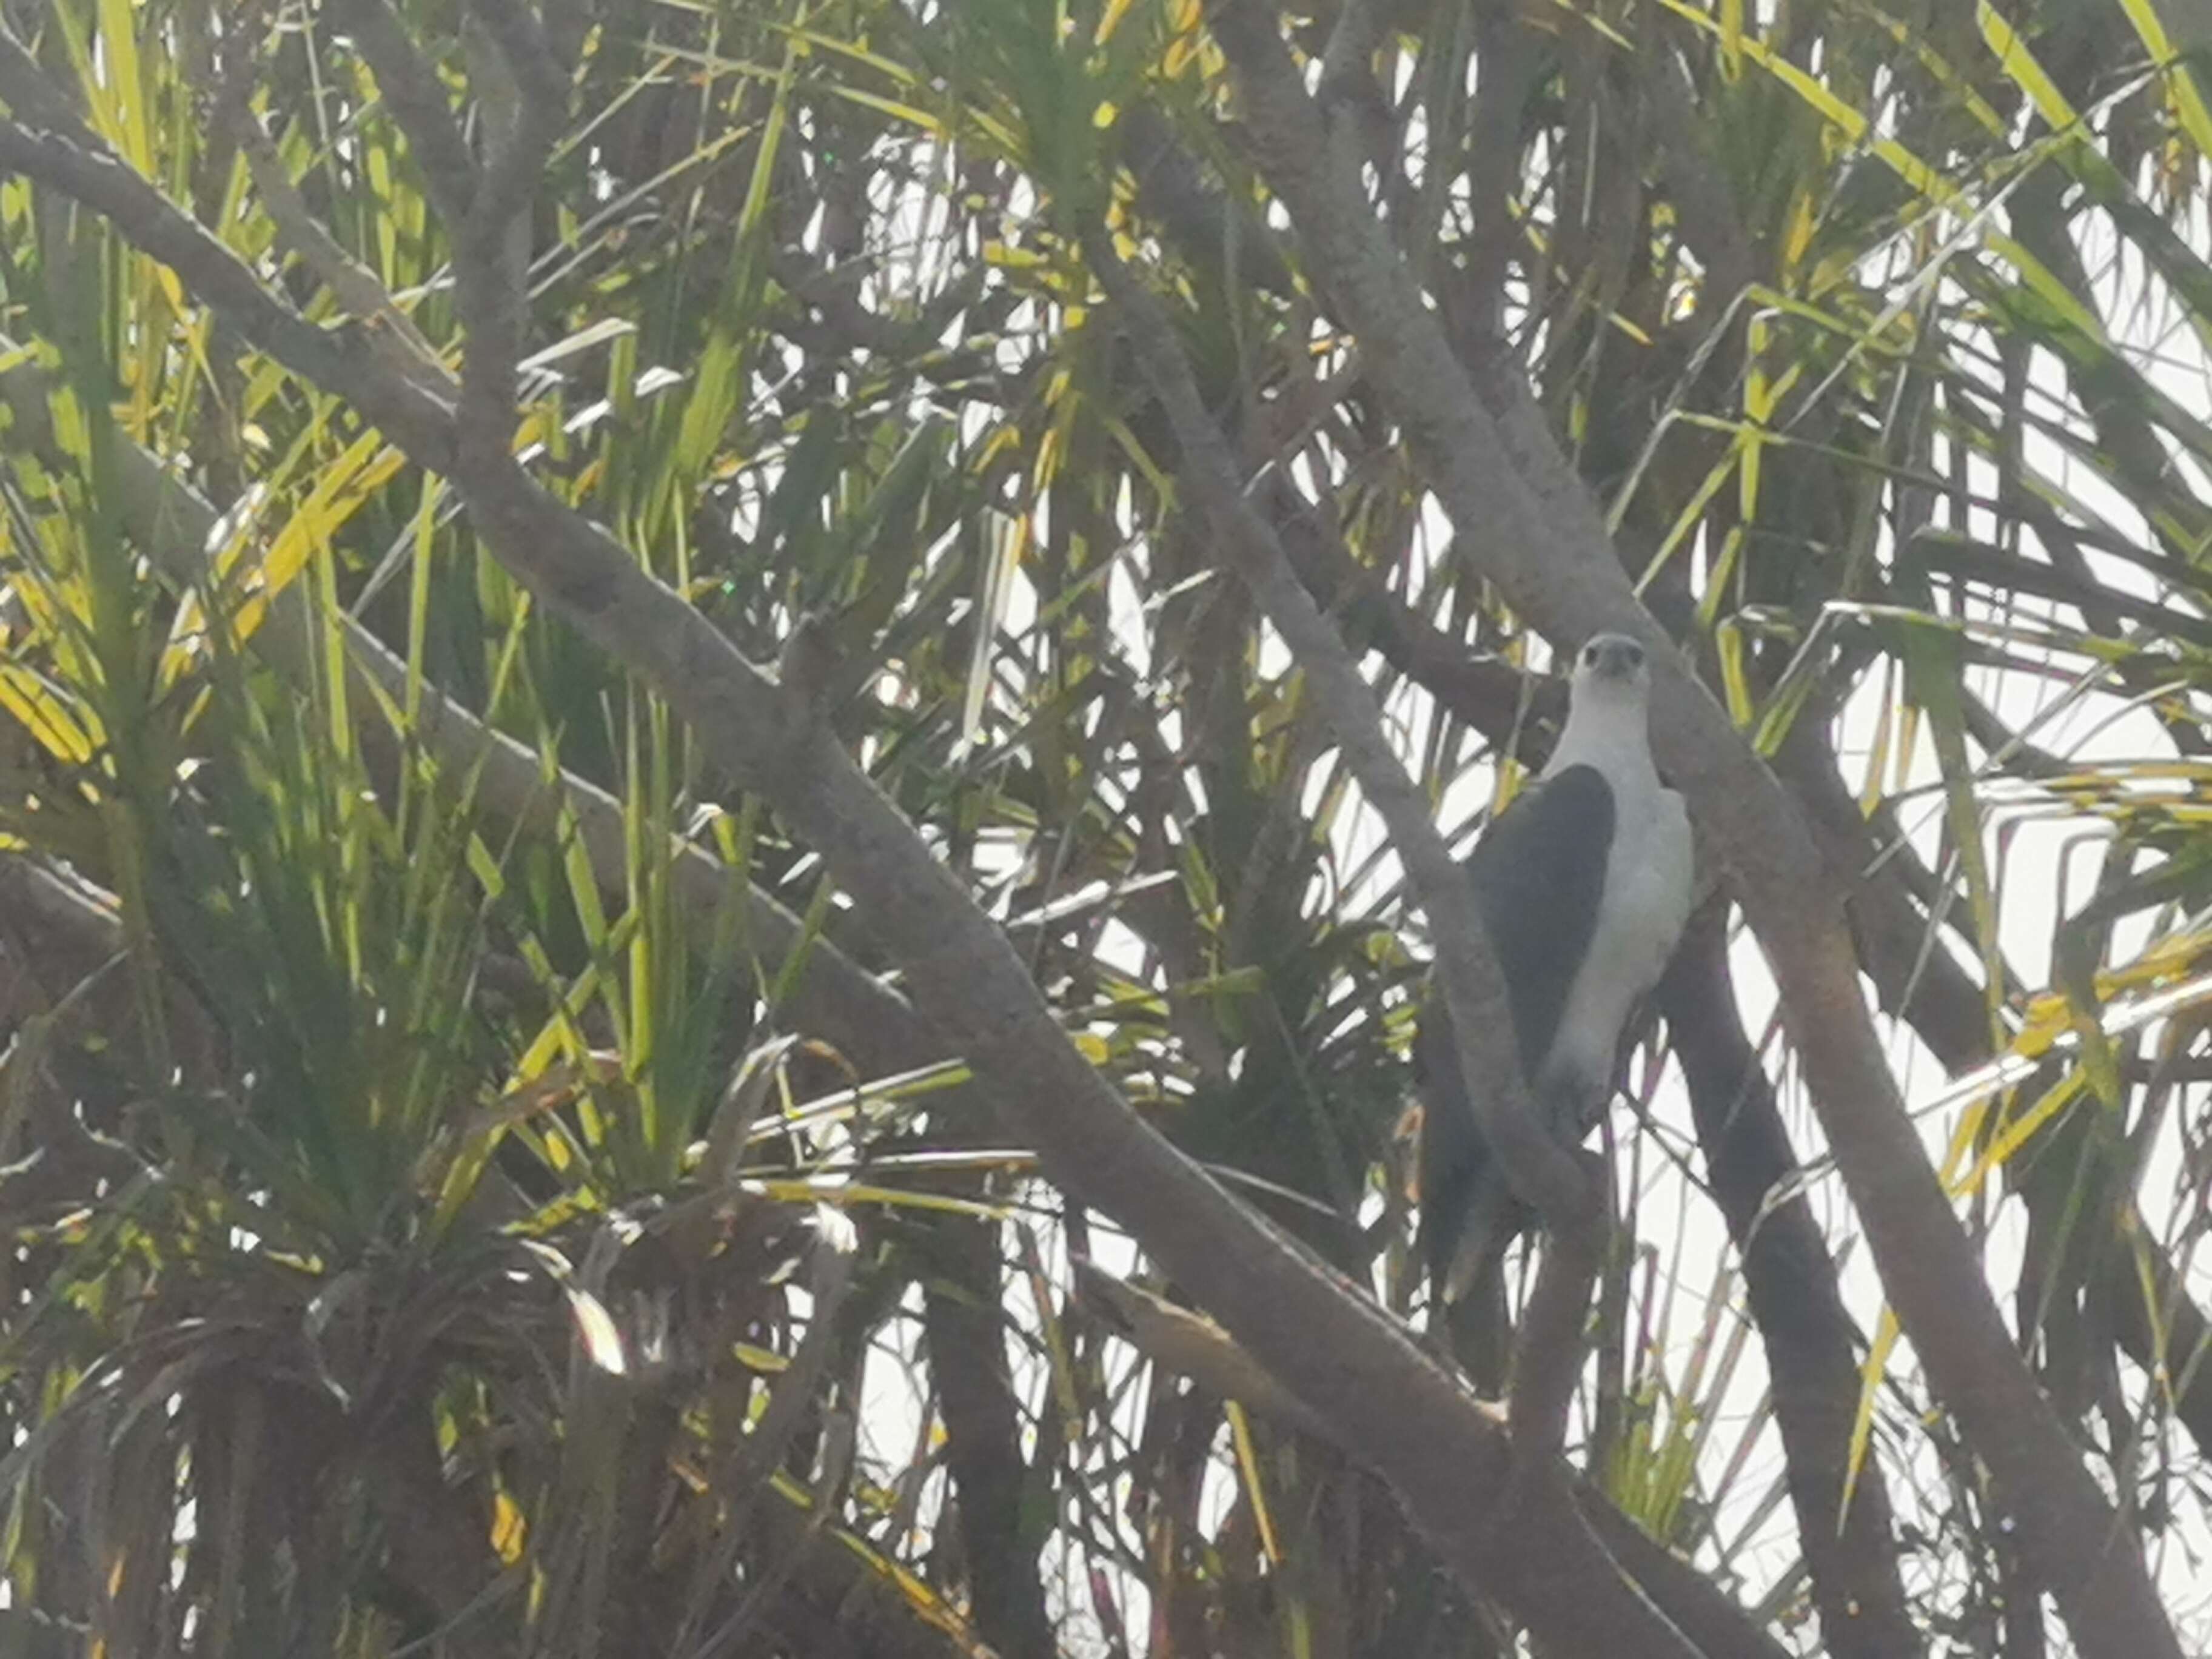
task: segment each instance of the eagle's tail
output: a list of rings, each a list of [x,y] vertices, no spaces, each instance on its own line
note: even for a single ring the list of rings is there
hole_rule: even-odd
[[[1477,1389],[1489,1395],[1504,1392],[1510,1358],[1510,1328],[1506,1316],[1505,1249],[1518,1230],[1517,1206],[1500,1170],[1492,1164],[1482,1168],[1470,1182],[1466,1203],[1459,1213],[1448,1261],[1431,1260],[1431,1328],[1441,1347],[1456,1360]]]

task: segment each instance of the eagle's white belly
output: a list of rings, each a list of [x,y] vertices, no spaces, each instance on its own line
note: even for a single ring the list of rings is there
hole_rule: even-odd
[[[1653,988],[1666,968],[1688,917],[1693,873],[1692,842],[1686,813],[1680,794],[1658,786],[1656,777],[1640,788],[1613,781],[1615,822],[1601,903],[1589,951],[1573,982],[1555,1039],[1543,1068],[1543,1083],[1558,1103],[1579,1115],[1601,1103],[1613,1081],[1620,1032],[1636,1002]]]

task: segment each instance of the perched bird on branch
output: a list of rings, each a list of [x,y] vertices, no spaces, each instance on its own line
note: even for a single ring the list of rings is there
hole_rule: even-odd
[[[1692,838],[1681,797],[1661,784],[1648,744],[1647,715],[1650,675],[1643,646],[1621,635],[1591,637],[1574,661],[1569,717],[1545,771],[1489,827],[1464,865],[1504,981],[1522,1067],[1537,1107],[1563,1142],[1578,1143],[1601,1115],[1614,1087],[1623,1032],[1636,1006],[1657,981],[1680,939],[1692,900]],[[1486,1295],[1503,1293],[1497,1271],[1510,1239],[1530,1222],[1484,1142],[1441,997],[1431,996],[1414,1050],[1423,1102],[1420,1240],[1431,1280],[1434,1324],[1484,1281]]]

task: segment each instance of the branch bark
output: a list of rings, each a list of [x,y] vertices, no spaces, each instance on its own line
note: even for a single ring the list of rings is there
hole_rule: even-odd
[[[1775,766],[1803,808],[1829,866],[1829,879],[1844,893],[1862,961],[1883,1009],[1907,1022],[1954,1078],[1974,1071],[1995,1056],[1982,991],[1952,956],[1926,936],[1932,924],[1916,904],[1900,870],[1903,860],[1917,857],[1909,847],[1876,869],[1873,862],[1884,849],[1880,822],[1863,817],[1837,774],[1833,756],[1801,721],[1775,757]],[[2171,1261],[2154,1251],[2154,1308],[2148,1304],[2133,1254],[2138,1239],[2122,1239],[2101,1291],[2110,1299],[2114,1336],[2129,1357],[2148,1373],[2166,1364],[2176,1382],[2174,1416],[2201,1449],[2212,1449],[2212,1365],[2189,1363],[2201,1352],[2212,1352],[2212,1326],[2183,1286]],[[2160,1322],[2166,1327],[2162,1346],[2156,1328]]]
[[[1349,1437],[1285,1394],[1274,1378],[1212,1320],[1169,1304],[1138,1287],[1090,1267],[1079,1270],[1082,1296],[1139,1352],[1167,1370],[1193,1378],[1214,1395],[1231,1399],[1357,1455]],[[1645,1534],[1597,1488],[1553,1463],[1549,1466],[1591,1533],[1636,1587],[1705,1659],[1778,1659],[1780,1646],[1753,1626],[1703,1573]]]
[[[1514,1449],[1507,1493],[1496,1512],[1501,1529],[1547,1519],[1560,1544],[1545,1571],[1579,1581],[1590,1610],[1642,1652],[1692,1651],[1687,1638],[1616,1565],[1577,1515],[1559,1455],[1581,1351],[1582,1322],[1597,1267],[1603,1223],[1589,1171],[1539,1123],[1508,1034],[1501,979],[1467,884],[1401,761],[1383,738],[1379,710],[1348,649],[1297,577],[1279,541],[1238,484],[1229,445],[1201,404],[1190,370],[1156,301],[1133,277],[1101,234],[1084,236],[1086,257],[1127,328],[1183,451],[1180,476],[1211,524],[1221,559],[1247,583],[1288,644],[1366,797],[1382,817],[1421,908],[1428,915],[1462,1075],[1490,1082],[1468,1096],[1516,1191],[1536,1203],[1552,1228],[1553,1245],[1522,1337],[1510,1419]]]
[[[1796,1162],[1771,1085],[1740,1021],[1728,964],[1725,905],[1710,905],[1695,918],[1656,995],[1685,1078],[1713,1194],[1741,1255],[1752,1310],[1765,1345],[1790,1495],[1825,1640],[1839,1659],[1887,1659],[1919,1646],[1899,1583],[1886,1480],[1871,1459],[1863,1469],[1847,1506],[1845,1492],[1860,1389],[1855,1328],[1841,1301],[1826,1242],[1802,1194],[1770,1208],[1771,1195],[1795,1171]]]
[[[1582,1369],[1589,1298],[1603,1255],[1602,1225],[1590,1222],[1552,1237],[1517,1334],[1509,1419],[1514,1434],[1516,1455],[1524,1466],[1539,1458],[1548,1467],[1563,1447],[1574,1388]]]
[[[959,1497],[959,1520],[970,1591],[970,1614],[979,1632],[1003,1659],[1054,1659],[1058,1650],[1045,1603],[1034,1537],[1024,1541],[1025,1490],[1030,1471],[1022,1455],[1018,1408],[1007,1373],[1001,1261],[994,1230],[975,1220],[940,1217],[928,1227],[929,1249],[950,1284],[924,1283],[924,1333],[946,1437],[946,1455]]]
[[[424,465],[443,471],[454,431],[447,406],[376,361],[363,331],[356,326],[325,331],[275,295],[222,244],[111,151],[53,133],[33,131],[14,121],[0,121],[0,169],[46,185],[112,220],[140,250],[170,267],[204,302],[218,312],[241,336],[318,386],[347,397]]]

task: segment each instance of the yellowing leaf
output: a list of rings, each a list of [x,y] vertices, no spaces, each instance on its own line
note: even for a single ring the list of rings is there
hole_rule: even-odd
[[[73,709],[71,701],[52,689],[29,670],[15,664],[0,664],[0,702],[46,750],[68,763],[82,764],[89,761],[101,736],[96,718],[89,709]]]
[[[2170,101],[2179,121],[2203,155],[2212,159],[2212,119],[2190,66],[2178,61],[2153,0],[2120,0],[2120,4],[2154,64],[2167,75]]]
[[[1895,1313],[1884,1305],[1862,1372],[1862,1382],[1849,1449],[1846,1476],[1836,1522],[1839,1533],[1843,1528],[1869,1449],[1875,1404],[1881,1382],[1900,1332]]]
[[[401,471],[405,458],[374,432],[366,433],[320,472],[307,498],[274,536],[263,564],[264,597],[275,597],[296,576],[313,551],[325,545],[375,490]]]
[[[1731,619],[1722,623],[1715,629],[1715,643],[1723,678],[1725,702],[1733,722],[1740,729],[1747,727],[1753,716],[1753,706],[1747,668],[1742,629]]]
[[[2079,1096],[2088,1079],[2086,1071],[2072,1070],[2030,1108],[2003,1124],[1991,1138],[1969,1171],[1949,1184],[1954,1197],[1978,1189],[1991,1170],[2002,1164],[2043,1126],[2055,1117]]]
[[[513,1565],[521,1559],[526,1541],[527,1525],[520,1508],[506,1492],[495,1493],[494,1515],[489,1540],[504,1564]]]
[[[1281,1549],[1272,1516],[1247,1415],[1241,1405],[1233,1401],[1224,1402],[1224,1413],[1231,1426],[1236,1457],[1253,1514],[1263,1554],[1271,1566],[1280,1564]]]
[[[1045,256],[1034,251],[1014,246],[1000,240],[985,242],[981,250],[983,258],[987,263],[1006,268],[1032,268],[1047,264],[1048,261]]]
[[[733,1344],[733,1352],[741,1362],[755,1371],[769,1374],[780,1373],[787,1369],[790,1362],[787,1356],[744,1342]]]

